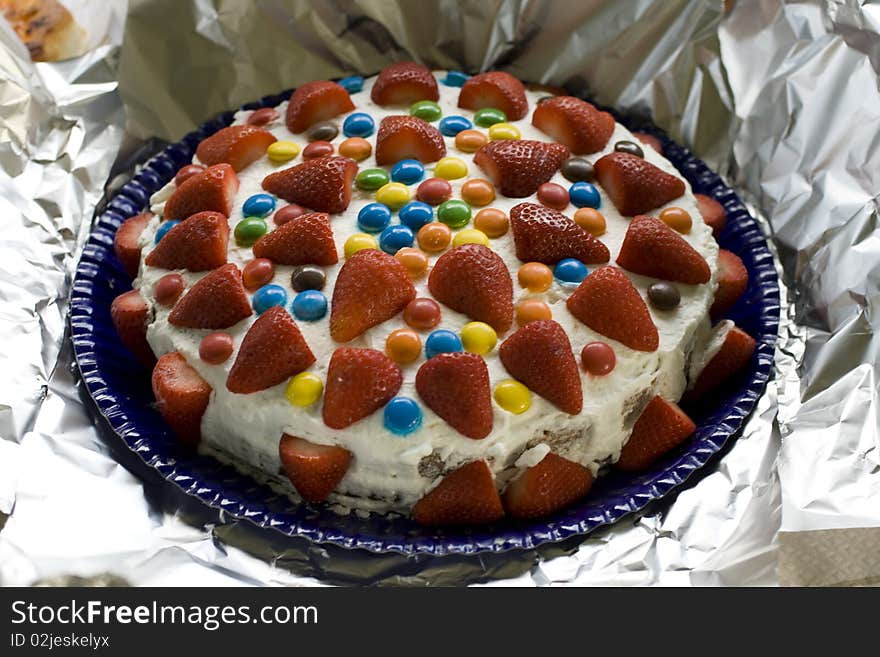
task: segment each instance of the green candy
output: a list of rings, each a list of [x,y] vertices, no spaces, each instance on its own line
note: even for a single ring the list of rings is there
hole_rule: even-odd
[[[412,104],[409,111],[411,115],[419,118],[428,122],[432,122],[438,120],[442,115],[442,111],[438,103],[428,100],[422,100]]]
[[[453,229],[462,228],[468,224],[471,218],[471,209],[469,205],[463,201],[455,199],[451,199],[440,204],[437,211],[438,220]]]
[[[485,108],[477,111],[474,116],[474,123],[479,126],[484,127],[489,127],[495,124],[505,122],[507,119],[506,114],[501,110],[493,108]]]
[[[386,170],[378,168],[362,170],[356,177],[356,184],[359,189],[366,191],[374,191],[379,189],[390,181],[390,175]]]
[[[261,237],[267,232],[268,228],[264,219],[257,217],[246,217],[235,226],[234,235],[237,244],[242,247],[247,247],[251,246]]]

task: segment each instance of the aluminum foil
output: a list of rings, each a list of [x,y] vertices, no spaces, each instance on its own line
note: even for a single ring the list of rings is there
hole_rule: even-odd
[[[312,585],[330,583],[542,585],[724,585],[880,583],[880,465],[876,372],[880,250],[877,227],[880,24],[880,7],[854,1],[783,3],[773,0],[727,2],[641,1],[308,2],[205,0],[88,3],[95,13],[90,52],[71,62],[34,65],[6,25],[0,23],[0,246],[0,360],[0,511],[11,515],[0,533],[0,584],[95,582],[147,585]],[[65,301],[78,250],[120,146],[127,152],[151,136],[173,141],[216,112],[312,79],[378,71],[388,60],[415,58],[431,66],[472,70],[500,67],[531,81],[560,85],[652,120],[720,172],[738,189],[772,240],[785,286],[775,376],[740,436],[707,475],[643,513],[580,539],[531,551],[485,557],[403,560],[290,541],[269,541],[233,519],[206,525],[197,509],[138,479],[118,464],[84,412],[64,338]]]

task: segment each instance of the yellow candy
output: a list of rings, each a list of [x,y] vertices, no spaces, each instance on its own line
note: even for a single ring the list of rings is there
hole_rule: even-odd
[[[519,130],[515,125],[508,123],[496,123],[489,128],[489,136],[491,140],[520,139],[521,135]]]
[[[518,381],[509,379],[499,382],[494,389],[494,399],[502,409],[514,414],[521,414],[529,409],[531,402],[531,394],[529,389],[524,385]]]
[[[300,151],[300,146],[294,142],[286,141],[276,141],[269,146],[267,150],[267,157],[274,163],[284,163],[296,157]]]
[[[455,157],[444,157],[437,162],[434,169],[434,176],[448,180],[458,179],[467,175],[468,171],[467,165],[462,159]]]
[[[323,383],[319,376],[312,372],[303,372],[291,378],[286,388],[286,397],[291,405],[303,407],[308,406],[314,403],[321,397],[323,390]]]
[[[485,246],[489,246],[489,239],[485,233],[477,229],[462,229],[453,237],[453,246],[457,247],[464,244],[473,243],[480,244]]]
[[[344,245],[344,253],[346,258],[349,258],[360,250],[369,249],[378,249],[378,244],[376,239],[371,235],[364,233],[355,233],[348,238]]]
[[[484,355],[490,352],[494,348],[497,343],[497,332],[489,325],[482,322],[469,322],[463,326],[460,332],[460,336],[464,349],[469,352],[480,355]]]
[[[376,193],[376,200],[394,210],[398,209],[405,205],[410,199],[410,192],[407,186],[402,183],[394,182],[390,182],[379,188]]]

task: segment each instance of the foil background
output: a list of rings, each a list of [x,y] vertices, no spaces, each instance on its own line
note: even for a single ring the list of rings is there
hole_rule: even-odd
[[[138,585],[310,585],[328,582],[449,583],[487,579],[490,585],[742,585],[876,583],[880,580],[880,442],[878,438],[876,369],[880,248],[877,235],[880,6],[856,2],[736,1],[666,1],[303,1],[118,0],[100,3],[67,3],[90,30],[91,52],[68,62],[33,65],[5,22],[0,27],[0,369],[0,510],[11,515],[0,533],[0,584],[70,581],[68,576],[117,576]],[[320,546],[266,542],[235,521],[203,524],[196,511],[126,471],[100,440],[81,404],[64,335],[65,299],[81,245],[115,158],[155,136],[172,141],[215,113],[311,79],[378,71],[389,60],[414,58],[436,67],[467,69],[503,68],[529,81],[561,85],[653,121],[731,181],[773,239],[785,288],[775,377],[743,432],[708,474],[644,513],[575,541],[496,558],[405,561]]]

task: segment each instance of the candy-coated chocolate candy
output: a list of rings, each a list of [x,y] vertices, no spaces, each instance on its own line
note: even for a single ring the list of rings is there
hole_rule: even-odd
[[[292,312],[297,319],[305,321],[315,321],[325,317],[327,310],[327,298],[321,291],[310,289],[298,293],[294,298],[291,307]]]
[[[175,303],[182,293],[185,287],[185,282],[183,278],[180,274],[172,273],[162,276],[157,282],[154,289],[154,297],[157,303],[164,306],[170,306]]]
[[[644,155],[643,149],[639,145],[632,141],[626,140],[622,140],[615,143],[613,151],[631,154],[643,159]]]
[[[463,130],[471,129],[473,125],[470,120],[463,116],[457,115],[451,115],[440,120],[439,127],[440,132],[445,136],[453,137]]]
[[[461,188],[461,195],[462,199],[472,206],[481,207],[488,205],[495,200],[495,189],[493,184],[489,180],[475,178],[466,181]]]
[[[521,134],[518,128],[514,125],[510,123],[496,123],[489,128],[489,140],[516,140],[521,138]]]
[[[435,164],[434,173],[435,176],[443,179],[450,180],[458,179],[466,176],[468,172],[467,164],[460,158],[450,156],[442,158]]]
[[[423,226],[431,221],[433,217],[433,208],[428,204],[421,201],[411,201],[399,210],[398,215],[402,223],[414,231],[418,231]]]
[[[569,187],[569,197],[572,204],[579,208],[585,207],[589,207],[598,209],[601,205],[601,198],[598,190],[592,183],[586,182],[576,182]]]
[[[338,84],[344,88],[350,94],[356,93],[362,90],[364,83],[364,78],[361,76],[349,76],[339,80]]]
[[[432,222],[423,226],[418,232],[417,237],[418,243],[421,249],[430,253],[434,253],[442,251],[448,247],[452,239],[452,235],[450,227],[443,223],[437,222]]]
[[[313,372],[301,372],[290,379],[286,388],[286,396],[290,404],[294,406],[303,407],[310,406],[316,402],[321,398],[323,391],[323,383],[320,377]]]
[[[477,229],[470,229],[466,228],[456,233],[453,239],[453,246],[456,247],[465,244],[474,243],[489,246],[489,238],[481,231]]]
[[[274,223],[278,226],[280,226],[307,213],[307,210],[296,204],[289,204],[277,210],[273,216]]]
[[[231,355],[234,349],[233,338],[229,333],[223,332],[212,332],[201,339],[199,347],[199,355],[201,359],[207,363],[217,365],[226,361]]]
[[[440,222],[447,225],[451,228],[457,229],[467,225],[471,217],[471,207],[465,202],[454,198],[443,203],[438,207],[437,216]]]
[[[344,253],[346,258],[349,258],[357,252],[364,249],[378,249],[378,243],[374,236],[363,233],[356,233],[348,237],[344,245]]]
[[[649,286],[647,293],[651,305],[660,310],[672,310],[679,306],[681,298],[679,290],[672,282],[660,281]]]
[[[493,392],[493,396],[497,404],[505,411],[515,414],[522,414],[530,408],[531,402],[531,392],[526,386],[518,381],[511,379],[507,379],[499,382],[495,387]]]
[[[271,282],[274,277],[274,264],[270,259],[264,258],[256,258],[246,264],[242,270],[242,280],[244,287],[248,290],[253,292],[265,285]]]
[[[548,320],[552,319],[552,312],[548,304],[538,298],[529,298],[517,303],[515,310],[515,317],[518,325],[522,326],[530,322],[540,320]]]
[[[315,124],[309,128],[306,134],[307,139],[311,142],[322,141],[328,142],[333,140],[337,136],[339,131],[337,127],[333,122],[326,121]]]
[[[572,284],[578,284],[586,278],[589,273],[588,268],[580,260],[573,258],[566,258],[559,261],[554,268],[554,275],[556,279],[563,283]]]
[[[460,338],[454,332],[444,329],[440,329],[429,334],[425,342],[425,355],[429,359],[441,353],[454,353],[462,351],[462,344]]]
[[[474,226],[485,234],[491,238],[497,238],[506,234],[509,228],[509,221],[507,215],[501,210],[497,208],[484,208],[477,212],[474,218]]]
[[[438,303],[431,298],[419,297],[408,303],[404,310],[403,315],[404,321],[411,327],[421,330],[429,330],[435,328],[441,322],[441,309]]]
[[[301,265],[294,268],[291,274],[291,286],[297,292],[301,292],[305,290],[322,290],[326,282],[326,277],[324,272],[320,267],[313,265]]]
[[[386,170],[379,168],[366,169],[358,173],[356,177],[356,186],[363,191],[374,191],[379,189],[390,182],[390,175]]]
[[[339,155],[349,158],[358,162],[365,160],[372,154],[372,146],[367,140],[360,137],[352,137],[343,141],[339,146]]]
[[[403,436],[413,433],[421,427],[423,415],[420,407],[416,401],[407,397],[395,397],[388,402],[383,411],[383,422],[386,429],[394,434]]]
[[[451,198],[452,194],[452,189],[451,185],[448,181],[441,178],[432,177],[422,182],[417,189],[416,195],[419,200],[432,206],[436,206]]]
[[[321,140],[314,141],[307,145],[303,150],[302,156],[304,160],[309,160],[332,155],[334,152],[334,146],[329,141]]]
[[[552,270],[547,265],[537,262],[529,262],[521,266],[517,273],[517,278],[520,285],[531,292],[536,293],[544,292],[550,288],[554,278]]]
[[[546,95],[538,98],[536,102],[537,104],[541,104],[555,97],[556,96],[550,95]]]
[[[460,332],[460,336],[463,347],[466,351],[480,355],[484,355],[490,352],[496,346],[498,338],[496,331],[488,324],[481,322],[469,322],[463,326]]]
[[[573,157],[566,160],[561,167],[561,172],[564,177],[571,182],[589,182],[593,180],[595,176],[593,165],[584,158],[577,157]]]
[[[398,182],[390,182],[378,189],[376,193],[376,198],[378,202],[386,205],[394,211],[404,206],[410,199],[410,192],[406,185]]]
[[[347,137],[366,137],[373,134],[375,127],[374,119],[369,114],[361,112],[357,112],[349,115],[343,122],[343,134]]]
[[[390,333],[386,339],[385,347],[385,351],[389,358],[396,362],[401,364],[410,363],[416,360],[421,353],[422,344],[421,339],[418,333],[411,329],[398,329]]]
[[[611,346],[603,342],[596,341],[586,344],[583,348],[581,354],[581,362],[585,371],[595,376],[602,376],[608,374],[614,369],[616,362],[615,352]]]
[[[551,182],[547,182],[539,186],[537,192],[537,197],[540,203],[550,208],[557,210],[563,210],[569,205],[569,194],[567,190],[559,184]]]
[[[381,250],[392,255],[396,254],[400,249],[412,246],[414,239],[414,233],[412,229],[405,225],[393,225],[385,228],[380,235],[379,242]]]
[[[236,224],[234,231],[234,236],[237,244],[242,247],[250,247],[261,237],[267,232],[268,227],[264,219],[257,217],[247,217]]]
[[[155,235],[154,241],[157,245],[165,235],[173,228],[180,223],[180,220],[169,220],[161,223]]]
[[[452,87],[462,87],[469,78],[470,76],[460,71],[448,71],[445,76],[441,81],[444,85]]]
[[[479,131],[470,129],[472,130],[464,130],[458,133],[455,138],[455,146],[460,150],[467,153],[474,153],[477,151],[489,141],[488,137],[483,133]]]
[[[410,115],[415,116],[427,122],[433,122],[438,120],[442,115],[442,111],[438,103],[428,100],[421,100],[412,104],[409,111]]]
[[[573,217],[576,223],[595,237],[599,237],[605,233],[607,228],[605,218],[599,211],[594,208],[589,207],[580,208],[575,212]]]
[[[484,108],[477,111],[474,116],[474,122],[477,126],[484,127],[489,127],[496,124],[506,122],[507,120],[507,116],[502,110],[494,108]]]
[[[382,203],[369,203],[361,208],[357,217],[357,224],[359,229],[365,232],[372,233],[379,233],[389,225],[392,214],[390,208],[386,205]]]
[[[255,110],[247,117],[247,124],[257,126],[264,126],[274,121],[279,118],[279,113],[275,108],[267,107]]]
[[[202,173],[207,169],[203,166],[198,164],[189,164],[178,170],[174,180],[176,185],[179,186],[188,179],[193,176]]]
[[[412,279],[418,279],[425,275],[428,265],[428,259],[426,254],[419,249],[410,247],[405,247],[398,250],[395,254],[395,258],[406,268]]]
[[[286,305],[287,299],[287,293],[284,287],[274,284],[267,284],[259,288],[253,295],[252,302],[255,311],[258,315],[273,307]]]
[[[296,142],[279,140],[269,145],[266,152],[268,157],[271,162],[278,164],[290,161],[300,153],[301,148]]]
[[[264,217],[274,211],[276,204],[276,200],[274,196],[264,193],[259,193],[249,197],[244,203],[242,207],[243,213],[246,216]]]
[[[681,207],[667,207],[659,213],[658,218],[677,232],[686,234],[689,233],[692,227],[692,219],[689,213]]]
[[[424,166],[420,161],[413,159],[406,159],[398,162],[391,168],[391,181],[398,182],[407,185],[412,185],[421,180],[424,176],[425,170]]]

